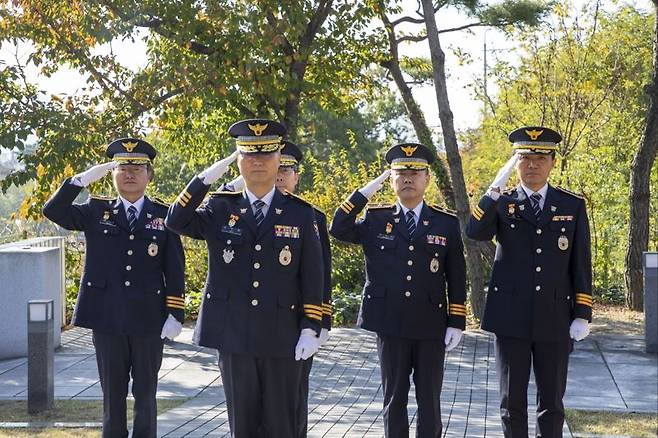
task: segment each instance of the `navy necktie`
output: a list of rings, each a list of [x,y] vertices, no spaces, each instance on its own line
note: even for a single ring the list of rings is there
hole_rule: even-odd
[[[413,210],[409,210],[406,214],[406,222],[410,237],[413,237],[413,234],[416,228],[415,215],[414,211]]]
[[[137,220],[136,212],[137,212],[136,208],[132,205],[131,204],[128,208],[128,219],[129,227],[131,232],[134,231]]]
[[[530,196],[535,216],[538,220],[540,218],[542,209],[541,210],[540,203],[542,196],[540,193],[536,192]]]
[[[265,205],[265,204],[266,203],[259,199],[257,199],[257,200],[253,202],[253,205],[256,210],[254,213],[255,218],[257,226],[260,226],[264,219],[264,215],[262,209]]]

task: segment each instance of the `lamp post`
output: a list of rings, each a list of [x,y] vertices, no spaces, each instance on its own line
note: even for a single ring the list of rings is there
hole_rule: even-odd
[[[647,353],[658,353],[658,252],[643,252],[643,259],[644,283],[644,301],[645,323],[645,349]]]
[[[28,412],[32,414],[47,410],[52,408],[54,399],[54,300],[29,300],[28,305],[28,322],[27,326],[28,332]]]

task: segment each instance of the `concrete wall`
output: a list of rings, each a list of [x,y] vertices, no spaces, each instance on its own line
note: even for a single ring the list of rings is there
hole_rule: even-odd
[[[0,359],[27,356],[27,301],[35,299],[54,299],[54,348],[60,345],[62,314],[57,310],[62,308],[62,275],[60,248],[21,246],[16,245],[0,248]]]

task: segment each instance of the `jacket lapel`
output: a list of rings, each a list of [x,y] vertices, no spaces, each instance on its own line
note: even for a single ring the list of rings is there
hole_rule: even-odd
[[[254,215],[249,201],[245,191],[243,191],[238,202],[235,205],[233,213],[240,218],[240,221],[243,221],[254,236],[258,233],[256,233],[257,228]]]
[[[552,220],[553,216],[558,209],[559,196],[557,196],[556,190],[549,184],[543,209],[539,219],[538,224],[540,227],[545,225]]]
[[[399,234],[401,238],[408,242],[410,239],[407,227],[405,218],[401,208],[399,204],[396,204],[396,208],[393,214],[393,227],[395,231]]]
[[[287,197],[281,193],[277,188],[275,191],[271,204],[268,208],[267,213],[258,229],[257,237],[259,238],[269,230],[272,230],[273,225],[276,217],[280,215],[275,212],[278,210],[282,210],[282,206],[287,202]]]
[[[410,240],[415,241],[420,236],[425,235],[426,230],[430,224],[430,218],[432,214],[431,210],[423,200],[423,205],[418,223],[412,239]]]
[[[127,231],[130,231],[127,218],[124,207],[122,203],[120,198],[117,198],[112,207],[112,214],[115,222],[118,226]]]

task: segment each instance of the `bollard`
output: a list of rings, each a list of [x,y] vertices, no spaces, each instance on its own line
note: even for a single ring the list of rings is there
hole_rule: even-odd
[[[32,414],[53,408],[54,398],[54,300],[29,300],[28,306],[28,412]]]
[[[643,252],[644,294],[645,330],[645,351],[648,353],[658,353],[658,252]]]

